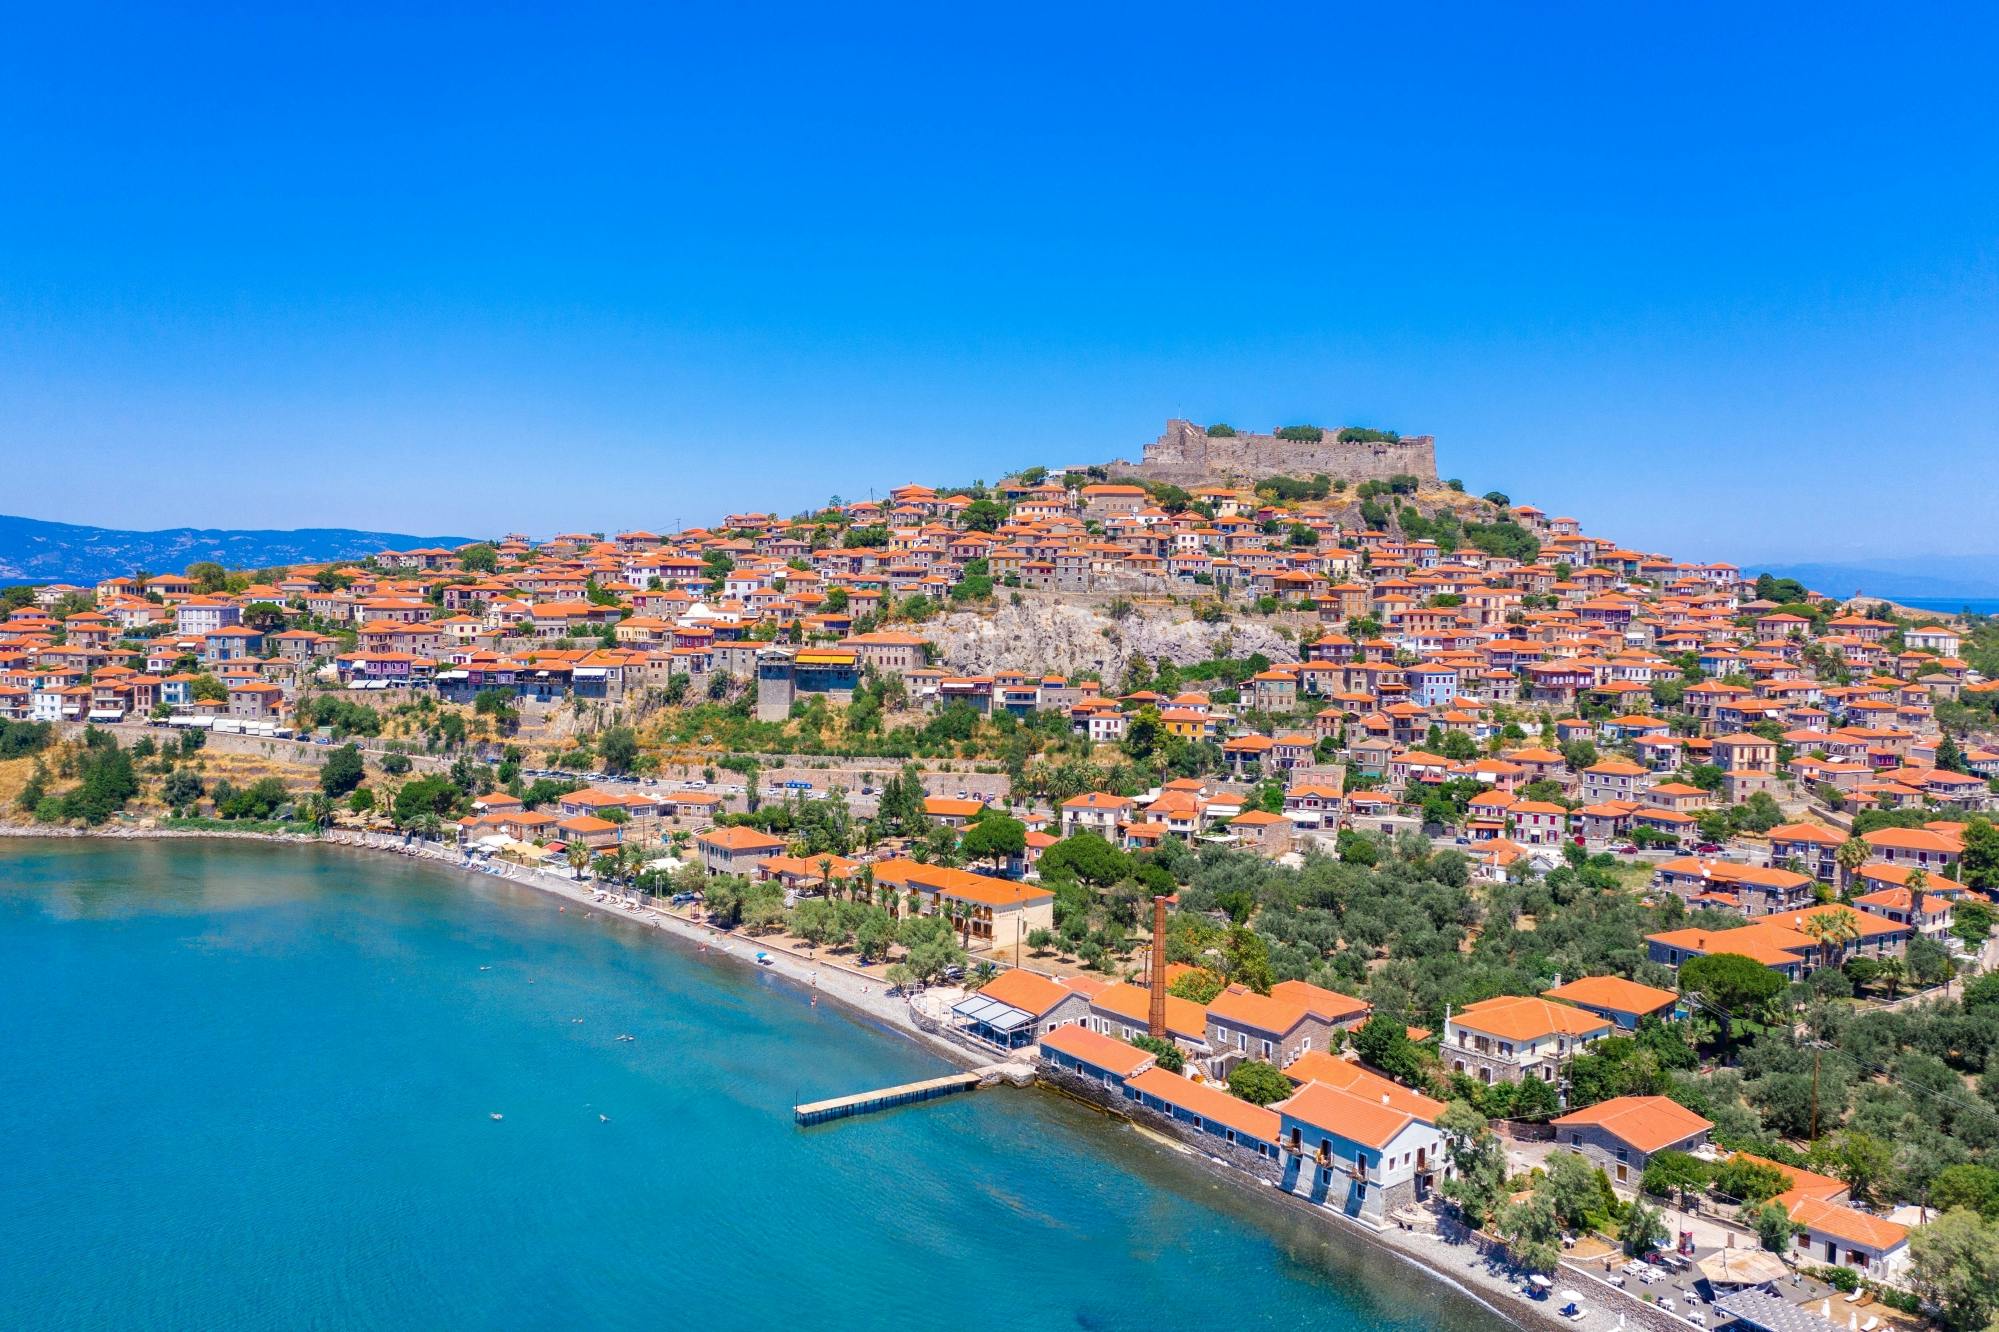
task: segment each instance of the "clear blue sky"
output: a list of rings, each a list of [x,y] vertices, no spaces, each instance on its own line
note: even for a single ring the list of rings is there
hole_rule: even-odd
[[[1592,529],[1684,555],[1816,557],[1998,551],[1999,111],[1991,9],[1747,5],[1184,8],[1147,6],[645,7],[495,14],[475,6],[344,7],[339,19],[52,7],[15,10],[0,55],[0,436],[13,478],[0,510],[111,526],[340,524],[462,534],[697,522],[746,505],[787,509],[902,482],[991,479],[1010,466],[1132,456],[1169,415],[1261,426],[1302,419],[1434,433],[1444,473],[1583,517]]]

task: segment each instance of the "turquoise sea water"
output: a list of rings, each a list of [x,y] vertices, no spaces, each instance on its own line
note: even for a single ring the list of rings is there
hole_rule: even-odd
[[[1983,615],[1999,614],[1999,599],[1987,598],[1893,598],[1898,604],[1950,614],[1965,612]]]
[[[583,919],[530,889],[341,849],[218,843],[0,843],[0,1326],[12,1329],[891,1328],[1016,1329],[1341,1328],[1493,1330],[1502,1320],[1435,1281],[1046,1092],[992,1091],[804,1131],[789,1118],[793,1102],[944,1071],[936,1056],[761,974],[623,922]]]

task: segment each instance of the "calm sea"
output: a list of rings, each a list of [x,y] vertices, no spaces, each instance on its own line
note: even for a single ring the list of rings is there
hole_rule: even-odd
[[[12,1329],[911,1329],[1437,1328],[1497,1332],[1501,1319],[1405,1266],[1049,1094],[997,1090],[801,1132],[790,1122],[792,1103],[944,1071],[937,1057],[761,975],[620,921],[585,921],[529,889],[339,849],[216,843],[0,843],[0,1326]]]
[[[1999,615],[1999,598],[1892,598],[1897,604],[1949,614],[1968,612],[1983,615]]]

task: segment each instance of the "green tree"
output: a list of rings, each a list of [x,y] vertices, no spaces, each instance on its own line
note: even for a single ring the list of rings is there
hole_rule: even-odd
[[[498,553],[495,547],[487,543],[475,543],[459,550],[460,567],[470,572],[489,573],[496,572],[498,565]]]
[[[1108,888],[1131,873],[1131,858],[1096,833],[1085,831],[1071,834],[1043,852],[1036,865],[1043,880],[1075,879],[1100,888]]]
[[[815,898],[800,902],[790,913],[790,927],[793,933],[816,949],[822,948],[838,939],[842,932],[838,912],[832,902]]]
[[[1861,1202],[1871,1201],[1877,1185],[1887,1178],[1894,1167],[1894,1152],[1888,1144],[1865,1132],[1847,1129],[1820,1143],[1814,1155],[1820,1166],[1847,1183],[1854,1197]]]
[[[1229,930],[1222,949],[1223,972],[1230,982],[1244,985],[1260,994],[1269,994],[1274,983],[1267,944],[1260,936],[1246,927],[1238,925]]]
[[[1481,1228],[1495,1213],[1506,1194],[1506,1161],[1504,1147],[1491,1131],[1484,1117],[1464,1101],[1451,1101],[1436,1120],[1453,1170],[1440,1188],[1445,1197],[1454,1203],[1469,1225]]]
[[[1631,1204],[1618,1236],[1626,1252],[1640,1258],[1665,1243],[1669,1237],[1666,1226],[1658,1209],[1647,1206],[1640,1198]]]
[[[1364,1062],[1399,1080],[1412,1081],[1420,1076],[1421,1068],[1414,1046],[1407,1034],[1404,1024],[1385,1014],[1376,1013],[1354,1033],[1354,1049]]]
[[[1797,1228],[1786,1209],[1780,1204],[1773,1201],[1765,1201],[1754,1213],[1754,1226],[1763,1249],[1773,1253],[1784,1254],[1788,1252]]]
[[[348,744],[330,751],[319,772],[319,788],[330,798],[338,798],[346,795],[360,785],[366,775],[361,753],[356,745]]]
[[[1147,704],[1128,716],[1122,747],[1127,755],[1141,761],[1150,758],[1158,748],[1165,734],[1162,718],[1157,708]]]
[[[1736,1017],[1752,1017],[1786,991],[1788,984],[1782,975],[1743,955],[1721,952],[1689,960],[1680,967],[1679,981],[1682,992],[1699,997],[1707,1003]]]
[[[1710,1169],[1706,1163],[1684,1151],[1668,1150],[1654,1154],[1648,1159],[1642,1178],[1642,1186],[1645,1192],[1662,1197],[1677,1196],[1683,1207],[1688,1194],[1705,1188],[1710,1180]]]
[[[1966,824],[1962,837],[1962,853],[1958,868],[1958,878],[1969,887],[1986,892],[1999,892],[1999,829],[1987,818],[1975,817]]]
[[[177,767],[164,780],[161,790],[161,799],[171,808],[179,810],[190,808],[200,800],[204,787],[201,777],[190,769]]]
[[[1290,1096],[1294,1089],[1289,1079],[1272,1064],[1255,1060],[1247,1060],[1237,1065],[1230,1073],[1227,1080],[1231,1092],[1239,1098],[1261,1105],[1267,1105]]]
[[[1914,1230],[1909,1237],[1910,1277],[1918,1292],[1939,1306],[1944,1324],[1955,1332],[1969,1332],[1987,1327],[1999,1307],[1999,1227],[1967,1208],[1957,1208]]]
[[[1581,1230],[1589,1226],[1593,1214],[1605,1209],[1607,1185],[1598,1169],[1579,1153],[1571,1151],[1550,1152],[1544,1164],[1547,1186],[1557,1217],[1566,1229]]]
[[[441,819],[455,813],[464,797],[460,789],[445,776],[432,774],[410,780],[397,792],[393,808],[393,820],[399,828],[417,827],[426,817]]]
[[[603,762],[605,773],[620,775],[631,771],[639,757],[638,737],[632,727],[620,724],[608,727],[599,735],[596,748]]]
[[[1181,973],[1168,984],[1169,994],[1204,1005],[1211,1003],[1222,991],[1228,983],[1221,975],[1204,967],[1195,967]]]
[[[1516,1261],[1531,1272],[1550,1273],[1558,1266],[1561,1255],[1561,1225],[1544,1180],[1526,1198],[1503,1205],[1497,1217],[1497,1230]]]
[[[990,499],[981,499],[971,501],[961,513],[960,520],[967,530],[992,532],[1006,520],[1007,512],[1004,506]]]
[[[1958,1208],[1967,1208],[1976,1212],[1987,1221],[1999,1220],[1999,1170],[1983,1165],[1961,1163],[1947,1166],[1937,1172],[1931,1181],[1928,1202],[1936,1210],[1945,1212]]]
[[[973,860],[988,860],[997,865],[1024,854],[1026,847],[1026,826],[1022,821],[989,809],[969,827],[961,840],[960,849],[964,855]]]
[[[1761,1203],[1786,1191],[1791,1187],[1791,1176],[1778,1167],[1734,1156],[1715,1169],[1712,1185],[1723,1197],[1749,1204]]]
[[[895,923],[886,910],[878,906],[864,908],[863,914],[856,920],[853,931],[855,951],[863,960],[878,961],[886,957],[895,938]]]
[[[1168,1072],[1179,1073],[1184,1067],[1184,1056],[1178,1047],[1169,1040],[1154,1037],[1149,1034],[1140,1034],[1131,1038],[1129,1043],[1154,1055],[1158,1066]]]

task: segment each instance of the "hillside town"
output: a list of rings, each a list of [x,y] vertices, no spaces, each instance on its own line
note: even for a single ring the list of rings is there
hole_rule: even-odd
[[[1597,1309],[1630,1295],[1680,1321],[1768,1328],[1982,1327],[1999,1308],[1999,829],[1999,633],[1988,620],[1841,601],[1754,570],[1633,549],[1570,518],[1430,476],[1266,475],[1184,485],[1128,470],[1031,468],[989,486],[907,486],[790,517],[747,510],[689,530],[526,535],[273,570],[192,569],[8,589],[0,632],[0,751],[8,820],[59,827],[371,831],[443,846],[470,860],[546,872],[881,978],[944,1037],[997,1056],[1035,1058],[1050,1084],[1164,1131],[1314,1206],[1380,1232],[1470,1228],[1503,1252],[1529,1298],[1588,1279]],[[1018,670],[968,667],[946,622],[1053,608],[1091,616],[1107,644],[1161,624],[1198,649],[1170,657],[1117,649],[1118,670],[1035,667],[1033,641],[1010,645]]]

